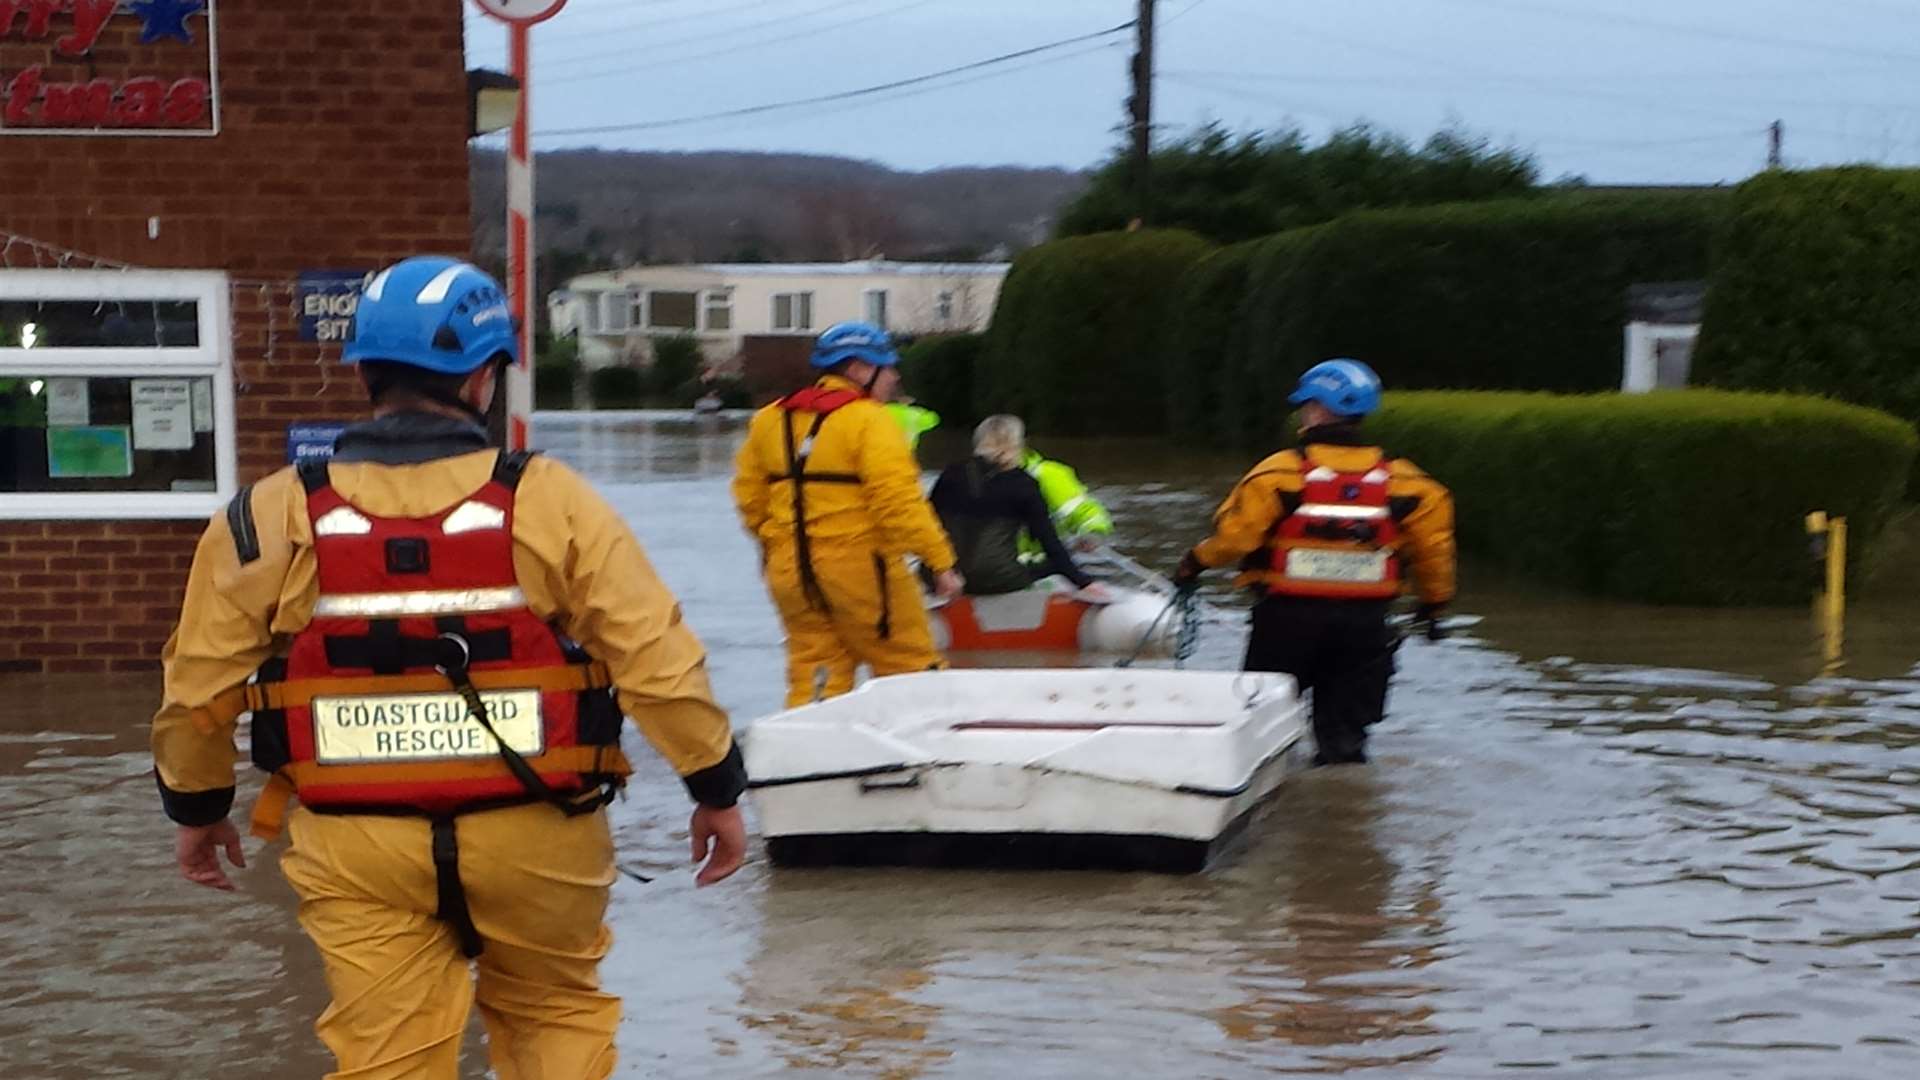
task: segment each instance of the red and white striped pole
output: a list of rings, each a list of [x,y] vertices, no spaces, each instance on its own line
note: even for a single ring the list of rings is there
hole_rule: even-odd
[[[520,360],[507,371],[506,392],[509,449],[526,449],[533,402],[532,373],[536,294],[534,227],[534,169],[530,143],[531,60],[530,35],[532,26],[557,15],[567,0],[474,0],[483,11],[508,25],[510,74],[519,84],[516,116],[511,130],[507,160],[507,283],[510,312],[518,322],[520,337]]]

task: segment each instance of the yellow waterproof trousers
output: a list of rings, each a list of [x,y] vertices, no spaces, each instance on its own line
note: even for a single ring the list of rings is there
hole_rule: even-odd
[[[852,690],[857,667],[864,662],[876,677],[945,667],[934,646],[919,586],[900,558],[885,558],[868,550],[814,550],[812,564],[822,597],[809,596],[791,547],[770,551],[766,571],[769,588],[785,627],[788,667],[787,708],[814,700],[816,683],[821,681],[821,697],[832,697]]]
[[[429,823],[422,818],[322,814],[296,808],[289,820],[291,846],[282,859],[283,872],[300,897],[299,921],[320,950],[333,1000],[315,1029],[339,1061],[331,1080],[453,1080],[457,1075],[461,1039],[476,998],[488,1033],[489,1057],[498,1080],[603,1080],[613,1073],[620,1000],[599,989],[598,966],[612,944],[603,918],[614,873],[611,837],[604,812],[568,819],[549,806],[532,805],[463,815],[456,820],[459,872],[485,951],[473,962],[463,955],[453,927],[435,917],[438,897]]]

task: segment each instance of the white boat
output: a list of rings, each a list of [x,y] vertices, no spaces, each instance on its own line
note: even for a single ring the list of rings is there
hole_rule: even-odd
[[[1112,603],[1095,604],[1079,599],[1071,588],[1051,588],[1044,582],[1031,589],[989,596],[962,596],[928,609],[936,647],[943,651],[1079,652],[1122,655],[1167,656],[1179,627],[1166,595],[1108,584],[1116,598]]]
[[[772,859],[782,865],[858,864],[1017,865],[1197,871],[1225,846],[1297,763],[1306,721],[1292,678],[1277,674],[1127,669],[972,669],[908,674],[872,680],[850,694],[782,712],[755,722],[743,737],[751,794]]]

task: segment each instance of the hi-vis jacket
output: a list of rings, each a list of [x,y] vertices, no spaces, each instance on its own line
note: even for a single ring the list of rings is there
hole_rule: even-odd
[[[623,521],[578,475],[554,461],[536,456],[526,463],[511,504],[511,564],[524,607],[599,660],[623,710],[686,781],[695,798],[711,805],[731,805],[744,781],[726,716],[713,702],[701,647]],[[182,824],[205,825],[227,816],[234,796],[234,700],[247,695],[247,680],[336,602],[322,597],[308,492],[294,469],[282,469],[249,488],[211,522],[196,552],[179,627],[166,646],[164,701],[153,722],[152,741],[161,791],[169,816]],[[479,448],[409,465],[335,459],[327,473],[331,488],[347,505],[384,519],[431,519],[467,502],[494,482],[497,452]]]
[[[1192,550],[1191,557],[1207,568],[1241,565],[1237,585],[1258,587],[1271,594],[1360,599],[1391,596],[1410,575],[1414,592],[1423,603],[1442,604],[1452,600],[1455,592],[1455,551],[1451,493],[1409,461],[1385,458],[1377,447],[1314,441],[1315,430],[1303,451],[1284,450],[1262,461],[1239,482],[1214,515],[1214,533]],[[1315,470],[1354,478],[1362,488],[1361,479],[1383,470],[1390,523],[1377,543],[1348,541],[1355,557],[1376,547],[1390,560],[1377,581],[1389,584],[1377,591],[1330,573],[1325,584],[1315,583],[1300,564],[1337,563],[1343,544],[1313,538],[1313,531],[1284,528],[1301,509]],[[1297,558],[1295,575],[1289,575],[1286,549],[1296,546],[1319,558]]]
[[[755,414],[738,457],[732,492],[744,526],[770,552],[805,545],[799,557],[804,564],[811,556],[916,557],[936,574],[952,568],[956,555],[920,487],[920,471],[899,425],[881,404],[863,396],[855,383],[830,374],[815,383],[815,393],[803,392],[786,401],[819,400],[820,410],[774,403]]]
[[[1105,507],[1094,498],[1072,468],[1063,463],[1045,458],[1036,451],[1028,450],[1020,464],[1038,483],[1058,533],[1065,539],[1084,534],[1109,535],[1113,532],[1113,524]]]

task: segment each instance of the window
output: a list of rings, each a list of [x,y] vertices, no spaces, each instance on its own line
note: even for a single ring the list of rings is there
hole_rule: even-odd
[[[729,331],[732,327],[732,304],[731,291],[726,289],[713,289],[705,291],[705,326],[708,331]]]
[[[937,293],[936,300],[936,320],[942,325],[953,322],[954,312],[954,292],[944,290]]]
[[[600,333],[603,327],[602,308],[603,293],[589,291],[577,293],[580,315],[580,328],[589,333]]]
[[[223,274],[202,272],[28,270],[0,272],[0,518],[197,518],[217,511],[237,488],[227,282]]]
[[[809,292],[778,294],[773,295],[773,313],[772,326],[775,331],[787,331],[798,332],[811,330],[813,323],[813,294]]]
[[[669,329],[691,331],[698,329],[699,294],[694,292],[652,290],[647,293],[648,315],[646,326],[651,329]]]
[[[633,295],[625,291],[611,291],[603,295],[604,332],[610,334],[621,334],[626,332],[632,324],[634,301]]]
[[[885,289],[871,289],[864,292],[864,317],[866,321],[882,329],[888,329],[888,295]]]

